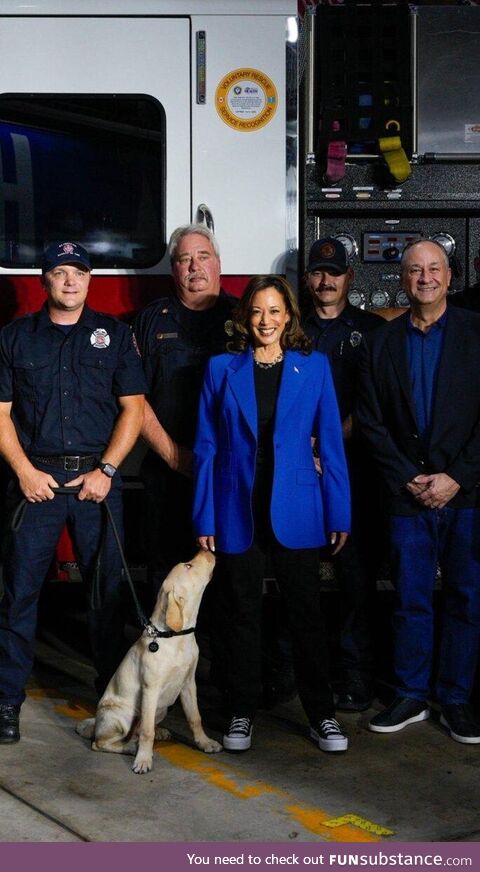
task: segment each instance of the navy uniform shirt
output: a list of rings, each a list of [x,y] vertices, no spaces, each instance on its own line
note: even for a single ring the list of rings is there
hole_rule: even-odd
[[[236,300],[221,292],[215,305],[206,310],[190,310],[173,295],[161,298],[143,309],[137,316],[134,323],[135,338],[140,350],[149,387],[148,399],[157,417],[166,431],[178,443],[189,447],[193,445],[199,401],[206,363],[209,357],[224,352],[228,341],[232,335],[232,310]]]
[[[348,303],[338,317],[331,319],[320,319],[313,308],[303,319],[303,330],[312,339],[314,349],[324,353],[328,356],[331,365],[333,378],[342,421],[353,411],[355,404],[359,354],[363,334],[385,323],[382,317],[355,307]]]
[[[101,454],[108,443],[119,411],[117,397],[144,394],[147,389],[139,355],[135,349],[130,328],[112,316],[94,311],[85,305],[78,322],[67,333],[51,321],[46,304],[40,311],[13,321],[0,331],[0,402],[12,402],[12,416],[21,445],[28,455],[54,455]]]

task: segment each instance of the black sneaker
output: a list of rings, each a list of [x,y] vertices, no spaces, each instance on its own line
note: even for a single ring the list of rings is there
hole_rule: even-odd
[[[370,708],[373,700],[372,694],[364,682],[359,679],[352,678],[346,681],[338,691],[335,700],[336,708],[341,711],[347,711],[362,712]]]
[[[5,703],[0,703],[0,744],[12,744],[20,741],[19,720],[20,705],[16,705]]]
[[[249,717],[241,717],[234,715],[223,737],[223,745],[226,750],[233,751],[247,751],[251,746],[251,740],[253,725],[253,719]]]
[[[339,724],[335,718],[328,718],[320,721],[317,727],[310,726],[310,736],[318,745],[321,750],[329,752],[339,752],[348,750],[348,738],[343,734]]]
[[[397,697],[386,709],[373,717],[368,726],[371,731],[381,733],[390,733],[402,730],[407,725],[428,719],[430,715],[430,711],[426,703],[409,697]]]
[[[466,744],[476,744],[480,743],[480,726],[469,706],[465,704],[447,704],[442,707],[442,712],[440,718],[440,723],[448,729],[452,738],[458,742]]]

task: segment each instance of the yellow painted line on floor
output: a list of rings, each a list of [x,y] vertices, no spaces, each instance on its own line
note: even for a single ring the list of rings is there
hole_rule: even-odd
[[[281,803],[279,812],[288,813],[292,820],[303,826],[304,828],[328,841],[337,842],[374,842],[381,841],[383,836],[394,835],[393,831],[351,813],[333,818],[325,810],[298,803],[292,803],[292,796],[287,792],[270,784],[256,780],[247,784],[244,773],[229,764],[213,762],[218,759],[217,755],[206,755],[185,745],[172,741],[155,743],[155,752],[173,766],[195,773],[208,783],[238,799],[247,800],[265,795],[277,796]],[[74,701],[59,700],[57,691],[49,689],[33,688],[26,693],[30,699],[49,699],[56,700],[55,711],[66,717],[77,720],[92,716],[95,712],[95,706],[85,706]]]
[[[382,827],[358,816],[353,814],[347,814],[340,817],[326,821],[324,821],[324,826],[326,826],[334,828],[339,827],[347,823],[350,823],[370,833],[381,836],[389,836],[394,834],[394,831],[384,827]]]
[[[163,742],[155,745],[155,751],[173,765],[198,774],[208,782],[240,799],[247,799],[260,796],[266,793],[284,795],[282,791],[268,784],[258,782],[241,786],[236,782],[235,778],[241,779],[245,777],[242,773],[227,765],[218,766],[211,762],[216,756],[205,755],[201,752],[173,742]]]
[[[79,704],[69,702],[55,705],[55,710],[59,713],[70,718],[81,721],[86,718],[92,718],[95,714],[96,706],[91,706],[85,707]]]
[[[87,706],[71,701],[63,701],[55,705],[55,711],[63,715],[76,720],[82,720],[95,715],[96,706]],[[27,696],[31,699],[58,699],[58,692],[52,690],[40,688],[34,688],[27,691]]]
[[[294,805],[286,805],[285,809],[297,823],[301,824],[305,828],[329,841],[340,842],[374,842],[381,841],[380,837],[367,832],[357,826],[346,823],[334,828],[330,827],[328,822],[332,820],[331,816],[324,810],[313,807],[309,807],[302,804],[296,804]],[[358,822],[363,819],[357,818]]]
[[[375,842],[381,840],[381,835],[391,835],[392,831],[384,829],[373,823],[353,814],[334,819],[324,810],[308,807],[301,804],[291,805],[291,796],[286,792],[267,783],[258,781],[241,787],[235,779],[245,779],[244,774],[227,764],[218,765],[211,760],[218,760],[217,756],[205,758],[199,756],[199,752],[177,743],[157,743],[154,750],[173,765],[197,773],[208,782],[240,799],[247,799],[267,794],[277,795],[283,801],[282,812],[288,812],[292,819],[310,831],[330,841],[341,842]]]

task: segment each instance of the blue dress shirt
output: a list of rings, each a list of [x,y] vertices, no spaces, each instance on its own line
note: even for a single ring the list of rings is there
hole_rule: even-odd
[[[409,319],[407,326],[410,378],[414,405],[419,432],[426,443],[429,439],[438,371],[443,344],[447,314],[448,309],[425,333],[414,326]]]

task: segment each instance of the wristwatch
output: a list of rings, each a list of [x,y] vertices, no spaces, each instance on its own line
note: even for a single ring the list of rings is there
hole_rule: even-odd
[[[99,461],[98,467],[104,474],[110,478],[113,478],[117,470],[117,468],[111,464],[107,462]]]

